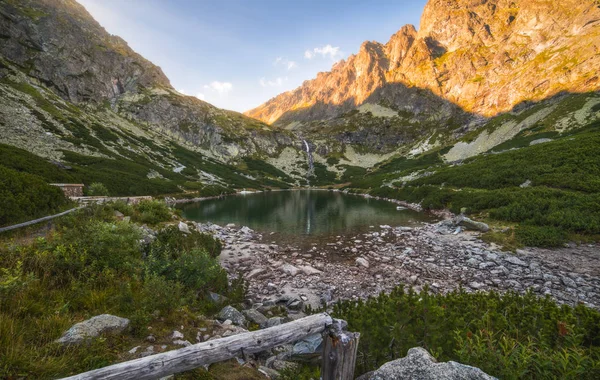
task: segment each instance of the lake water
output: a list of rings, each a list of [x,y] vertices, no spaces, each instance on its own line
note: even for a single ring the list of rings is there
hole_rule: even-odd
[[[295,190],[291,191],[275,191],[241,195],[233,195],[218,199],[210,199],[181,206],[184,218],[200,222],[210,222],[221,225],[233,223],[239,226],[247,226],[261,233],[275,233],[281,236],[292,236],[305,240],[326,236],[345,235],[368,231],[371,226],[387,225],[396,226],[414,226],[422,223],[436,221],[429,214],[406,210],[397,210],[394,203],[339,192],[316,190]]]

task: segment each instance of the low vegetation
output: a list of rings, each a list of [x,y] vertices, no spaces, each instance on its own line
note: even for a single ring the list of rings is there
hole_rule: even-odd
[[[13,224],[41,217],[58,212],[67,207],[70,203],[59,187],[49,185],[42,177],[9,169],[0,164],[0,226]]]
[[[419,293],[399,287],[388,295],[382,294],[364,301],[345,301],[335,304],[332,316],[347,320],[350,331],[361,332],[357,361],[357,375],[377,368],[388,361],[405,356],[409,348],[422,346],[440,361],[452,360],[478,367],[489,374],[504,379],[526,378],[531,379],[559,378],[564,379],[595,379],[600,377],[600,313],[582,305],[576,307],[560,306],[549,298],[540,298],[532,294],[521,295],[514,293],[500,295],[496,293],[469,293],[458,291],[444,295],[430,293],[427,288]]]
[[[28,242],[17,236],[0,246],[0,378],[16,378],[25,374],[32,378],[56,378],[104,366],[121,360],[121,355],[143,340],[150,332],[160,337],[181,326],[199,327],[202,322],[198,315],[209,315],[221,307],[208,298],[208,292],[212,291],[225,296],[233,303],[241,301],[244,295],[243,283],[228,284],[226,273],[220,266],[216,257],[220,252],[222,244],[211,236],[195,232],[185,235],[175,226],[164,226],[173,219],[173,212],[159,201],[147,201],[133,207],[120,203],[90,207],[61,218],[49,235]],[[97,339],[82,349],[61,347],[54,341],[73,324],[104,312],[131,319],[131,328],[128,334]],[[154,237],[139,226],[136,221],[150,225],[157,232]]]
[[[502,153],[474,157],[459,165],[444,165],[426,166],[435,173],[404,183],[394,182],[394,186],[381,186],[383,178],[392,178],[392,172],[385,170],[385,165],[380,168],[380,172],[354,182],[348,187],[357,188],[360,193],[366,191],[374,195],[420,203],[425,209],[436,209],[447,208],[455,212],[465,209],[467,213],[504,223],[510,227],[516,226],[513,236],[518,245],[553,247],[562,245],[571,238],[590,237],[594,240],[600,233],[600,153],[597,148],[600,142],[597,122],[584,129],[562,137],[554,141]],[[396,178],[428,165],[436,163],[431,154],[415,160],[401,159]],[[406,166],[411,169],[402,171]],[[410,165],[405,161],[414,161]]]

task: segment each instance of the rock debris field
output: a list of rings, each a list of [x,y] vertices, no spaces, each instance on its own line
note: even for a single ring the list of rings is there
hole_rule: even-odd
[[[549,295],[561,303],[572,305],[581,303],[597,309],[600,305],[600,248],[596,245],[573,246],[556,250],[529,249],[518,250],[515,254],[501,251],[497,246],[480,241],[477,233],[458,229],[450,220],[414,227],[372,226],[371,231],[360,235],[332,237],[333,241],[304,250],[288,245],[282,246],[265,242],[266,238],[247,227],[238,228],[232,224],[224,227],[213,224],[195,224],[199,231],[212,233],[225,243],[220,257],[222,265],[233,278],[241,273],[248,281],[250,298],[254,303],[271,304],[284,304],[291,310],[301,310],[305,304],[316,307],[343,299],[358,299],[389,291],[401,284],[420,290],[427,284],[433,292],[449,292],[462,286],[468,292],[496,290],[500,292],[510,290],[524,292],[529,289],[541,296]],[[336,254],[337,260],[330,260],[332,251]]]

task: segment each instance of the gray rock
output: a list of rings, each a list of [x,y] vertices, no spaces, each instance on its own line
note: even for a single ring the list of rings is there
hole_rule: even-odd
[[[57,343],[68,345],[69,344],[79,344],[90,338],[96,337],[103,333],[112,332],[117,333],[121,332],[128,327],[130,322],[129,319],[119,317],[108,314],[103,314],[101,315],[95,316],[85,321],[73,325],[69,330],[64,333],[62,337],[56,340]]]
[[[277,379],[280,377],[280,373],[279,372],[275,370],[264,366],[260,366],[258,369],[258,371],[265,375],[267,378],[272,379]]]
[[[243,310],[242,312],[247,319],[254,323],[260,325],[258,326],[262,326],[266,324],[268,320],[268,318],[266,317],[256,309],[249,309],[247,310]]]
[[[529,264],[525,262],[517,257],[513,256],[507,256],[504,260],[509,263],[525,267],[529,267]]]
[[[356,265],[360,267],[369,268],[369,262],[365,259],[361,257],[360,257],[355,260]]]
[[[566,286],[570,288],[577,288],[577,284],[573,279],[566,277],[562,277],[562,283]]]
[[[276,326],[280,325],[284,323],[284,318],[280,317],[271,317],[273,318],[269,318],[267,322],[265,327],[267,328]]]
[[[216,318],[221,321],[231,320],[232,323],[236,325],[246,325],[246,319],[243,314],[233,307],[231,306],[225,306],[220,312]]]
[[[522,188],[527,188],[531,186],[532,182],[531,180],[527,180],[519,186]]]
[[[529,143],[530,146],[536,145],[553,141],[552,139],[546,138],[542,138],[534,140]]]
[[[299,268],[304,274],[309,275],[322,274],[323,272],[311,266],[307,265],[308,266],[300,266]]]
[[[208,292],[208,298],[214,303],[218,304],[223,302],[227,300],[228,298],[219,294],[212,292]]]
[[[477,368],[451,361],[443,363],[437,363],[435,359],[423,348],[418,347],[409,349],[407,357],[386,363],[374,372],[369,378],[371,380],[413,379],[426,380],[491,380],[495,379]]]
[[[464,227],[468,229],[475,230],[483,232],[485,232],[489,231],[489,226],[486,224],[482,222],[478,222],[471,219],[463,215],[460,215],[455,218],[455,223]]]
[[[298,268],[290,264],[283,264],[280,268],[281,271],[291,276],[296,276],[300,271]]]
[[[302,310],[304,305],[303,301],[299,299],[293,299],[289,301],[288,302],[286,305],[290,310]]]
[[[322,347],[323,339],[321,334],[312,334],[307,336],[300,341],[294,344],[292,351],[292,355],[296,356],[299,355],[310,355],[315,354],[321,351]]]
[[[181,221],[180,220],[178,227],[180,231],[186,234],[189,234],[190,232],[189,228],[187,224]]]

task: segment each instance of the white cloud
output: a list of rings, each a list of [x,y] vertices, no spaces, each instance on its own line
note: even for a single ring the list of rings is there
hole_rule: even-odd
[[[306,50],[304,54],[305,59],[311,59],[319,55],[325,57],[329,56],[331,60],[335,60],[341,58],[342,53],[339,47],[334,47],[329,44],[321,47],[317,47],[311,50]]]
[[[298,67],[297,63],[294,61],[288,60],[287,58],[281,57],[277,57],[273,63],[274,66],[278,66],[281,65],[287,68],[287,70],[291,70]]]
[[[180,90],[177,90],[180,94],[187,95],[186,91],[182,89],[178,89]]]
[[[263,78],[260,78],[259,83],[262,87],[278,87],[288,80],[288,77],[278,77],[274,80],[268,80],[267,81],[265,77],[261,77]]]
[[[205,99],[205,95],[203,93],[199,93],[195,96],[199,99],[204,101]]]
[[[232,92],[233,87],[232,83],[228,82],[224,82],[214,81],[208,85],[204,85],[204,88],[210,90],[215,91],[221,96],[226,96],[231,90]]]

